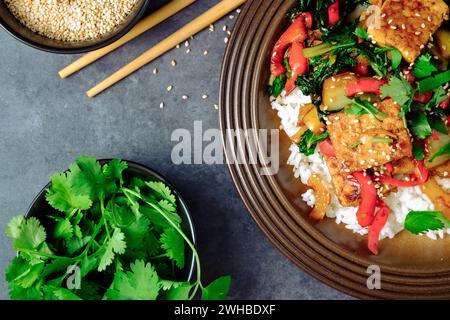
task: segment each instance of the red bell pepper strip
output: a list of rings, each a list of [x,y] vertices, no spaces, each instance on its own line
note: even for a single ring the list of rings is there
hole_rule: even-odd
[[[358,222],[361,227],[366,227],[372,224],[374,217],[375,210],[378,197],[377,191],[371,177],[367,173],[361,172],[354,172],[353,175],[361,186],[361,202],[359,208],[357,212],[357,218]]]
[[[379,80],[370,78],[368,79],[361,79],[356,82],[358,83],[351,83],[347,84],[346,89],[346,94],[348,97],[352,97],[359,93],[363,92],[364,93],[374,93],[378,95],[382,94],[381,93],[380,90],[381,86],[387,84],[387,81],[383,80]]]
[[[330,139],[326,139],[319,143],[319,149],[322,154],[329,157],[336,157],[336,154],[331,141]]]
[[[439,104],[440,108],[446,110],[450,103],[450,97],[448,97],[448,98]]]
[[[433,91],[430,91],[422,95],[419,95],[419,94],[417,91],[414,95],[414,101],[424,104],[428,103],[431,99],[433,95]]]
[[[380,181],[389,185],[397,187],[412,187],[421,185],[427,182],[429,175],[428,171],[424,164],[423,160],[419,161],[414,159],[415,165],[416,163],[415,173],[411,175],[409,180],[401,180],[388,176],[384,176],[380,177]]]
[[[306,75],[309,71],[309,60],[303,56],[303,51],[304,47],[303,43],[299,42],[294,42],[290,50],[289,57],[289,63],[291,70],[291,75],[290,79],[286,82],[286,89],[287,95],[291,94],[296,87],[295,83],[299,75]]]
[[[377,213],[372,223],[369,227],[368,242],[368,248],[374,255],[378,255],[379,251],[378,242],[379,244],[379,236],[381,231],[386,224],[391,210],[385,203],[381,201],[380,208]]]
[[[311,30],[313,26],[314,19],[312,13],[308,12],[305,12],[300,14],[304,17],[305,23],[305,27],[306,25],[307,29]]]
[[[277,77],[285,73],[287,71],[283,65],[283,63],[285,52],[290,45],[295,42],[302,42],[306,40],[308,36],[307,30],[305,24],[305,16],[301,14],[297,17],[276,43],[272,51],[271,60],[271,72],[273,76]]]
[[[329,6],[328,10],[328,14],[329,26],[327,27],[330,27],[339,22],[340,18],[339,1],[340,0],[336,0],[334,3]]]

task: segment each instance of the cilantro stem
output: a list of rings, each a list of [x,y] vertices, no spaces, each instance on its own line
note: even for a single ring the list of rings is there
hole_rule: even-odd
[[[109,241],[111,238],[110,233],[106,219],[103,219],[104,224],[106,231],[108,239]],[[105,215],[104,208],[104,200],[102,197],[100,200],[100,204],[102,217],[106,216]]]
[[[194,285],[194,289],[189,298],[190,300],[194,298],[197,292],[199,287],[203,288],[201,281],[201,270],[200,259],[197,251],[194,245],[181,229],[168,217],[164,211],[154,204],[143,199],[141,195],[137,193],[132,190],[126,188],[122,188],[122,190],[125,194],[129,193],[133,195],[143,201],[157,211],[183,238],[193,252],[196,261],[197,277],[196,282]],[[130,198],[127,197],[131,203]]]
[[[33,254],[48,258],[55,259],[75,260],[76,260],[76,258],[72,258],[60,256],[55,255],[43,252],[36,251],[34,250],[17,247],[15,249],[20,252],[24,252],[26,253]]]

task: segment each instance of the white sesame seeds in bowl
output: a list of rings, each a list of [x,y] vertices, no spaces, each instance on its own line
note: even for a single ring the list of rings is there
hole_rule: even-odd
[[[149,8],[150,0],[37,0],[6,0],[0,2],[0,25],[15,38],[32,47],[45,51],[56,53],[81,53],[95,50],[110,44],[120,38],[134,26]]]

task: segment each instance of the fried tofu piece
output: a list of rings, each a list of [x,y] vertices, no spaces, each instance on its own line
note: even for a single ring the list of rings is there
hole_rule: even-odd
[[[389,162],[412,156],[412,146],[410,133],[404,126],[402,119],[397,116],[401,111],[399,106],[391,99],[387,99],[375,105],[382,112],[388,116],[381,121],[369,114],[365,114],[358,117],[354,115],[348,114],[343,111],[327,117],[327,127],[337,158],[342,164],[353,172],[377,167]],[[391,139],[393,142],[379,141],[380,137],[382,139]]]
[[[407,62],[412,63],[418,58],[421,53],[423,47],[427,45],[433,35],[438,29],[444,21],[448,19],[449,8],[443,0],[387,0],[382,4],[380,17],[373,18],[368,27],[368,32],[377,43],[379,45],[385,47],[392,47],[396,48],[400,51]]]
[[[351,174],[348,169],[339,161],[335,158],[324,156],[325,161],[330,173],[332,180],[333,187],[341,205],[345,207],[357,207],[360,202],[360,188],[357,181]]]

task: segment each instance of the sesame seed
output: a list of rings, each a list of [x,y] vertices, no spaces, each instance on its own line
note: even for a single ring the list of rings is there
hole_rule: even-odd
[[[214,107],[217,111],[219,108],[220,107],[216,104],[214,104]]]
[[[189,97],[187,95],[183,95],[182,98],[184,100],[188,100]]]
[[[165,104],[162,100],[160,103],[160,109],[163,109],[165,106]]]
[[[189,47],[190,44],[188,40],[186,41],[185,41],[184,45],[186,46],[184,47]]]
[[[229,18],[231,20],[235,19],[234,18],[234,15],[230,15]]]
[[[156,68],[154,68],[152,73],[155,75],[158,74],[158,69]]]
[[[206,49],[203,53],[204,56],[208,55],[208,51]]]
[[[228,37],[225,37],[224,39],[224,43],[227,44],[229,40]]]
[[[204,94],[203,96],[202,94],[202,99],[207,99],[208,97],[208,95]]]
[[[189,47],[186,51],[186,54],[188,54],[192,51],[191,50]]]
[[[211,32],[215,31],[215,27],[214,24],[211,24],[209,27],[209,31]]]
[[[227,30],[227,25],[224,25],[222,29],[225,33]]]
[[[167,91],[170,91],[168,92],[172,91],[173,87],[174,86],[170,85],[167,87]]]
[[[239,7],[236,11],[238,14],[241,13],[241,9]]]

